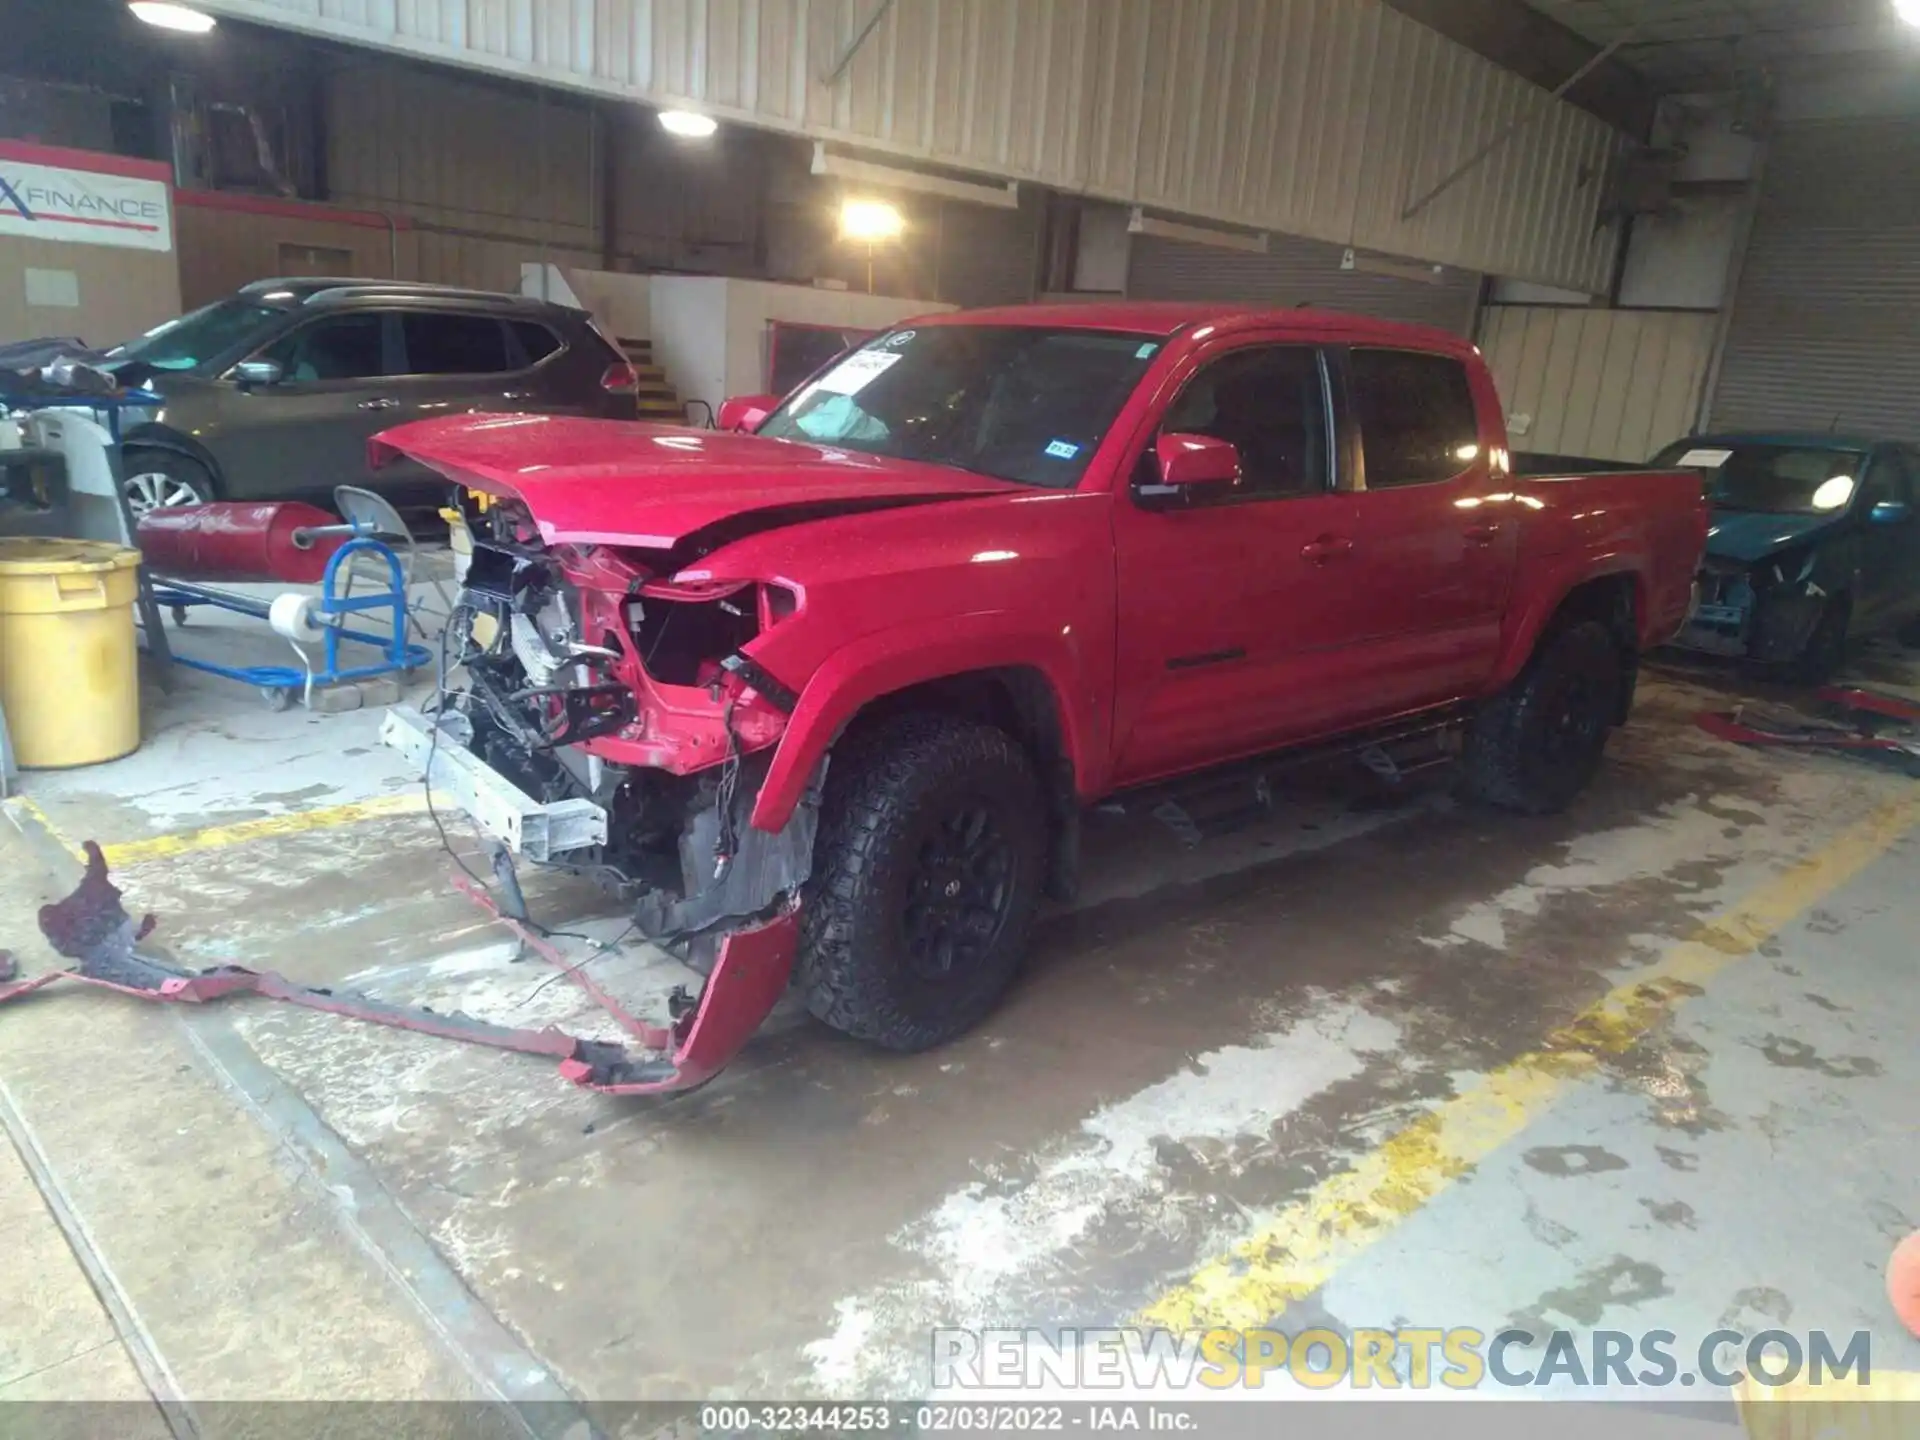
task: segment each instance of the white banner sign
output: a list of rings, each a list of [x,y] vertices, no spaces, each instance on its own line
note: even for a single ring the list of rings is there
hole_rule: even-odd
[[[0,159],[0,234],[165,251],[173,249],[167,184],[162,181]]]

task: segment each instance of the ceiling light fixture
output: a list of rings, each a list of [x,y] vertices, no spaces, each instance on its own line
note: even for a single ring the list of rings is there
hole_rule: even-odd
[[[204,34],[215,28],[217,22],[213,16],[170,0],[130,0],[129,9],[135,17],[148,24],[161,28],[189,34]]]
[[[870,244],[896,238],[901,235],[905,227],[903,216],[896,207],[883,201],[868,199],[849,199],[843,204],[840,214],[841,233],[847,239]]]
[[[661,126],[671,134],[684,138],[701,139],[710,137],[717,131],[717,123],[712,117],[695,112],[680,110],[661,111],[658,118]]]

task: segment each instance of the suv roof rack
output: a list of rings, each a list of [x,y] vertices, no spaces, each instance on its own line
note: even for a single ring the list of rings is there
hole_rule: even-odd
[[[422,296],[532,308],[541,307],[554,303],[519,294],[454,286],[431,282],[363,277],[284,277],[258,280],[243,287],[241,293],[255,296],[284,291],[306,305],[322,299],[389,294]]]

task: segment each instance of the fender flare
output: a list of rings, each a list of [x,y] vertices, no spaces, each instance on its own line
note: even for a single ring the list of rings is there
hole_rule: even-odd
[[[982,612],[934,625],[895,628],[872,634],[836,652],[807,682],[778,745],[750,817],[754,828],[772,832],[782,828],[794,812],[817,765],[861,708],[873,701],[916,684],[982,671],[1027,668],[1039,671],[1052,690],[1062,730],[1062,742],[1082,794],[1090,790],[1090,739],[1097,718],[1089,698],[1076,705],[1073,678],[1081,670],[1072,649],[1060,635],[1031,632],[1006,612]]]
[[[1636,644],[1644,648],[1649,624],[1647,564],[1646,558],[1621,551],[1598,557],[1572,552],[1556,557],[1543,557],[1547,572],[1525,592],[1516,595],[1508,610],[1508,621],[1502,635],[1500,656],[1488,688],[1496,692],[1512,682],[1531,658],[1549,624],[1575,590],[1594,581],[1627,577],[1632,581],[1636,616]]]

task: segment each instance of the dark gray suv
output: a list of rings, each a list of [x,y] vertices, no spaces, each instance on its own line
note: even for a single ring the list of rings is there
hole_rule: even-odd
[[[636,372],[582,311],[531,298],[411,283],[304,278],[262,280],[112,351],[107,362],[127,383],[145,382],[165,397],[164,408],[125,437],[128,500],[137,514],[154,507],[227,499],[305,499],[326,505],[336,484],[378,488],[403,507],[436,503],[446,482],[405,461],[376,473],[367,469],[367,441],[374,433],[409,420],[460,412],[511,411],[634,419]]]

